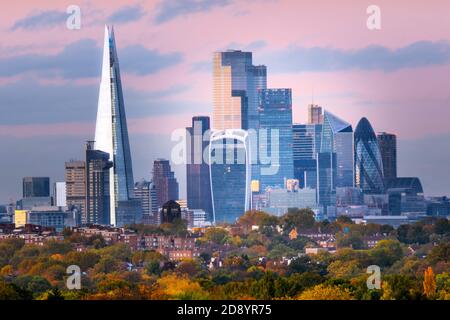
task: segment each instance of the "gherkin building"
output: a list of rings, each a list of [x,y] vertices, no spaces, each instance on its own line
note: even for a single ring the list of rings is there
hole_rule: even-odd
[[[360,188],[365,194],[382,194],[385,190],[383,174],[383,168],[381,154],[375,133],[369,121],[364,117],[359,121],[354,134],[355,144],[354,142],[355,152],[355,186]]]

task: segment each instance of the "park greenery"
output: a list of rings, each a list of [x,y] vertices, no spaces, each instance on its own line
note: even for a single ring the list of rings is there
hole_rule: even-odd
[[[315,222],[312,211],[305,209],[291,209],[283,217],[275,217],[259,211],[248,212],[239,219],[235,225],[213,227],[198,235],[190,235],[183,220],[157,227],[139,225],[129,226],[140,234],[159,234],[179,236],[197,236],[196,245],[200,253],[196,258],[173,262],[156,251],[132,250],[128,245],[121,243],[107,245],[101,236],[86,237],[68,230],[64,230],[64,241],[50,241],[41,246],[25,245],[23,239],[6,239],[0,241],[0,299],[31,300],[63,300],[84,299],[88,300],[121,299],[263,299],[336,300],[450,300],[450,225],[447,219],[432,218],[396,229],[386,225],[356,224],[343,216],[332,222],[327,221]],[[336,238],[336,251],[305,255],[305,248],[319,246],[313,240],[301,234],[314,233],[334,234]],[[69,290],[66,286],[67,275],[66,270],[69,265],[77,265],[82,269],[81,290]],[[370,264],[381,267],[381,289],[367,289],[367,268]],[[380,235],[384,238],[373,247],[369,248],[364,239]],[[298,237],[289,237],[293,229],[298,233]],[[85,249],[81,251],[75,250],[81,243]],[[220,266],[211,262],[221,260]]]

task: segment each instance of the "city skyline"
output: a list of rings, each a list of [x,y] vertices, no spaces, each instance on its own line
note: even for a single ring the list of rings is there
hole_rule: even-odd
[[[125,95],[130,113],[130,132],[134,157],[138,163],[134,179],[149,178],[152,160],[159,157],[169,157],[171,151],[159,145],[157,141],[169,141],[168,130],[185,127],[190,121],[190,116],[200,114],[210,115],[212,110],[210,83],[211,53],[218,50],[232,48],[253,51],[256,62],[270,66],[270,80],[267,87],[293,87],[293,104],[294,122],[306,123],[306,105],[311,102],[313,93],[315,102],[355,125],[362,116],[367,116],[376,132],[384,131],[396,134],[398,139],[399,176],[420,176],[427,195],[442,195],[450,193],[445,167],[449,140],[439,122],[446,118],[446,93],[440,92],[442,84],[433,89],[419,80],[424,75],[445,74],[446,58],[437,58],[432,66],[427,64],[395,66],[387,71],[375,66],[373,70],[355,71],[355,67],[341,67],[338,72],[314,70],[314,61],[309,60],[309,65],[302,69],[292,58],[294,72],[287,72],[269,56],[286,45],[276,38],[277,32],[253,34],[256,30],[250,30],[244,39],[237,36],[226,35],[193,53],[182,52],[180,57],[175,44],[168,41],[158,41],[158,47],[153,47],[134,36],[127,37],[131,30],[138,30],[144,16],[154,16],[163,9],[156,7],[141,7],[143,14],[133,22],[121,23],[119,35],[127,64],[124,74],[126,81]],[[17,4],[10,17],[1,22],[6,40],[10,39],[9,46],[1,48],[1,60],[8,61],[14,56],[35,58],[42,62],[60,56],[65,47],[72,45],[66,58],[60,65],[48,65],[50,73],[44,74],[31,63],[26,69],[14,70],[14,64],[1,74],[0,94],[11,101],[0,127],[1,145],[16,160],[2,159],[2,168],[6,168],[0,190],[0,203],[8,202],[10,197],[19,198],[20,180],[25,176],[50,176],[52,181],[62,181],[64,170],[61,159],[79,158],[83,148],[79,142],[92,138],[96,98],[78,93],[85,89],[95,93],[98,89],[98,75],[95,67],[88,66],[75,75],[70,65],[78,51],[82,57],[88,51],[93,58],[100,48],[99,33],[102,27],[89,21],[93,11],[92,5],[83,7],[87,17],[78,33],[65,29],[63,20],[62,27],[35,25],[34,35],[47,31],[56,42],[48,49],[25,36],[31,31],[26,24],[26,18],[33,15],[30,8]],[[297,45],[323,48],[325,43],[337,48],[335,55],[345,54],[348,48],[359,50],[374,43],[392,50],[391,55],[403,48],[416,49],[408,45],[425,40],[423,46],[432,53],[439,40],[449,38],[432,27],[414,37],[412,32],[400,41],[399,35],[387,35],[383,29],[402,29],[389,24],[389,5],[384,3],[383,12],[388,11],[387,24],[381,31],[384,37],[374,36],[364,29],[365,15],[362,7],[359,20],[355,17],[341,28],[346,28],[361,20],[361,34],[367,35],[357,40],[340,38],[333,43],[326,32],[322,38],[297,40]],[[207,12],[188,13],[163,21],[150,23],[156,27],[173,32],[193,17],[199,18],[204,25],[208,12],[217,15],[238,11],[240,4],[213,7]],[[345,103],[349,88],[361,81],[362,76],[367,77],[366,87],[383,80],[401,92],[408,91],[408,98],[394,95],[391,89],[379,85],[373,86],[382,94],[376,99],[371,100],[371,94],[356,96],[366,103]],[[36,84],[34,101],[40,112],[34,120],[26,114],[34,111],[30,105],[19,99],[14,88],[19,85],[25,85],[22,77],[30,73],[29,82]],[[137,52],[154,54],[159,65],[144,65],[140,72],[130,59]],[[428,106],[417,109],[414,101],[409,109],[402,108],[403,114],[394,108],[387,112],[386,107],[396,101],[403,103],[418,99]],[[56,79],[61,80],[59,86],[63,89],[72,89],[67,97],[44,96],[48,87],[54,90]],[[24,166],[27,151],[35,155],[35,159],[47,159],[41,168]],[[432,96],[441,101],[440,117],[431,117],[426,122],[423,111],[439,107],[435,100],[426,98]],[[74,111],[66,113],[50,108],[55,103],[66,108],[74,103],[73,95],[79,95]],[[99,2],[99,6],[106,17],[124,8],[118,5],[108,8]],[[259,9],[247,3],[247,20],[258,16]],[[182,113],[175,116],[166,114],[177,110],[175,99],[186,102]],[[174,168],[181,185],[185,186],[183,168]],[[183,67],[184,82],[170,76]],[[40,11],[59,10],[57,6],[43,3]],[[422,7],[414,4],[410,14],[416,16]],[[52,152],[54,145],[60,154],[48,159],[47,155]],[[151,154],[145,149],[155,143],[159,147]],[[344,79],[340,85],[330,86],[330,80]],[[154,96],[149,98],[141,94],[150,88]],[[73,45],[82,39],[89,40],[78,46]],[[143,108],[144,101],[156,108]],[[367,104],[380,106],[367,111]],[[349,108],[353,108],[355,114],[347,117]],[[371,93],[367,87],[360,88],[363,93]],[[260,4],[266,10],[274,4]],[[285,3],[278,3],[280,10],[285,10]],[[10,38],[14,34],[26,43]],[[402,117],[407,110],[411,112],[411,117]],[[17,110],[22,110],[22,117],[17,117]],[[68,84],[70,79],[75,80],[75,85]],[[193,67],[186,71],[188,63]],[[436,170],[439,164],[444,170]],[[171,125],[162,128],[162,123]],[[261,37],[264,42],[256,43]],[[7,111],[15,106],[11,113]]]

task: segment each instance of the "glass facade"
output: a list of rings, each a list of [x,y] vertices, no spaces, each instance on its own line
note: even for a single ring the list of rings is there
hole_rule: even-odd
[[[49,197],[50,195],[50,179],[47,177],[27,177],[23,178],[23,198],[36,197]]]
[[[111,209],[110,220],[111,224],[116,225],[116,209],[119,205],[119,201],[123,203],[134,198],[134,186],[130,147],[129,142],[124,103],[119,66],[113,29],[106,27],[105,32],[102,73],[99,96],[97,118],[95,136],[95,149],[109,153],[114,165],[110,170],[110,195]]]
[[[208,152],[209,144],[208,138],[210,127],[210,118],[198,116],[192,118],[192,127],[186,128],[188,136],[186,140],[187,148],[186,148],[188,156],[186,168],[187,188],[187,203],[189,209],[201,209],[205,211],[210,219],[212,220],[212,210],[211,189],[209,175],[209,165],[204,161],[203,154],[204,151]]]
[[[359,122],[356,128],[355,133],[355,185],[361,189],[366,194],[380,194],[384,193],[385,189],[383,175],[383,168],[381,155],[376,137],[372,126],[366,118],[362,118]]]
[[[114,164],[109,160],[110,157],[108,153],[93,149],[93,142],[88,142],[86,146],[86,166],[85,177],[86,187],[85,210],[85,214],[82,215],[82,224],[91,224],[110,225],[110,190],[109,171]]]
[[[165,159],[155,159],[153,166],[153,182],[155,185],[157,197],[157,203],[158,207],[162,207],[163,204],[170,200],[179,200],[179,185],[176,178],[174,173],[171,168],[169,160]]]
[[[259,140],[259,147],[261,155],[267,155],[272,161],[275,160],[275,163],[265,164],[260,164],[260,190],[264,191],[268,187],[277,187],[284,188],[285,180],[294,178],[293,159],[292,126],[292,96],[291,89],[265,89],[259,91],[259,114],[260,130],[266,130],[267,134],[266,139]],[[272,170],[265,170],[271,174],[265,173],[264,169],[272,166]]]
[[[214,107],[213,128],[222,130],[225,129],[256,129],[258,126],[258,90],[267,88],[267,72],[265,66],[252,66],[252,53],[234,50],[224,52],[215,52],[213,59],[213,103]]]
[[[247,132],[243,130],[220,130],[212,133],[210,143],[210,175],[214,222],[219,223],[225,222],[229,223],[233,223],[249,209],[251,204],[251,173],[249,145]]]
[[[299,179],[300,188],[316,188],[317,184],[317,162],[316,164],[317,153],[320,152],[322,125],[320,124],[295,124],[292,126],[293,134],[293,152],[294,174],[295,179]]]
[[[336,187],[335,183],[337,175],[336,173],[337,167],[336,153],[330,152],[322,152],[317,154],[317,202],[324,207],[325,214],[328,206],[335,206],[336,202]]]
[[[352,187],[354,184],[354,156],[353,154],[354,148],[353,144],[354,140],[352,126],[348,123],[329,112],[325,111],[323,119],[323,125],[321,145],[321,152],[331,152],[336,153],[336,178],[335,183],[336,187]]]

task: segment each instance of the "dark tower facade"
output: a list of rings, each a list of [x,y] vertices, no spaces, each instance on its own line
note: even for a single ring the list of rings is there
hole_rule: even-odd
[[[51,180],[47,177],[27,177],[23,178],[23,198],[38,197],[49,197],[50,195],[50,184],[49,180]]]
[[[192,127],[186,128],[187,137],[186,141],[187,145],[186,148],[188,157],[186,166],[187,188],[187,204],[190,209],[201,209],[205,211],[210,218],[212,215],[212,207],[211,190],[209,170],[209,166],[204,160],[204,151],[209,149],[209,138],[205,136],[209,134],[210,126],[210,118],[205,116],[192,117]]]
[[[172,172],[169,160],[163,159],[158,159],[154,161],[153,170],[153,182],[155,185],[157,197],[157,201],[158,207],[162,207],[163,204],[170,200],[178,200],[179,196],[179,187],[173,171]]]
[[[82,217],[83,224],[93,224],[110,225],[110,188],[109,171],[113,164],[109,159],[110,157],[109,153],[94,149],[94,142],[87,142],[86,147],[86,184],[85,213]]]
[[[396,135],[383,132],[377,135],[378,144],[380,149],[383,166],[383,171],[384,177],[386,181],[389,179],[397,178],[397,142]]]

